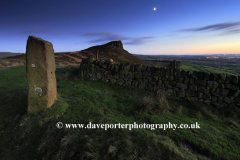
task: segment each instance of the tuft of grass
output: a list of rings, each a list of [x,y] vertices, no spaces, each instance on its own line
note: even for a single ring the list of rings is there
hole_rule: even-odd
[[[234,120],[229,118],[225,120],[225,122],[227,125],[228,126],[233,127],[234,129],[234,127],[238,129],[240,129],[240,125]]]
[[[141,115],[144,111],[145,112],[152,114],[154,113],[153,107],[154,109],[154,101],[153,97],[152,97],[149,95],[145,95],[140,98],[142,100],[136,105],[136,109]]]
[[[203,115],[202,117],[201,111],[198,111],[196,114],[196,118],[199,120],[203,120]]]
[[[168,102],[166,99],[166,97],[165,92],[158,90],[157,93],[156,97],[157,103],[157,109],[156,111],[158,115],[164,114],[164,113],[170,109]]]
[[[162,115],[167,111],[170,109],[168,102],[166,99],[165,94],[165,93],[163,90],[161,93],[160,89],[158,92],[157,90],[157,95],[155,97],[153,96],[149,93],[141,98],[140,104],[139,102],[137,105],[137,111],[141,114],[145,112],[150,114],[153,115],[153,114]]]
[[[144,96],[140,99],[142,99],[140,103],[138,104],[137,109],[138,110],[140,114],[144,112],[146,112],[152,114],[154,113],[154,101],[153,97],[152,97],[149,95],[145,96]]]
[[[217,121],[219,120],[218,116],[216,114],[212,113],[212,111],[208,109],[204,106],[205,107],[203,107],[200,109],[202,113],[203,114],[208,118],[212,120]]]
[[[177,109],[176,112],[179,116],[180,115],[182,114],[182,110],[183,108],[181,104]]]

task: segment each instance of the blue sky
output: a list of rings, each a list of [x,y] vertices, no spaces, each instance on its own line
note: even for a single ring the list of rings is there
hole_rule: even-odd
[[[29,35],[36,36],[52,43],[54,48],[55,52],[75,51],[79,51],[95,45],[100,45],[112,41],[121,40],[125,49],[131,53],[136,54],[147,54],[151,55],[164,54],[172,55],[189,54],[240,53],[240,0],[43,0],[39,1],[31,0],[6,0],[0,2],[0,52],[18,52],[22,53],[26,52],[26,44]]]

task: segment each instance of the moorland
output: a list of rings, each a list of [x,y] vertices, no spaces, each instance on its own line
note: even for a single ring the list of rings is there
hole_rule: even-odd
[[[27,115],[27,89],[28,85],[24,55],[8,58],[4,58],[0,59],[1,68],[10,68],[5,70],[0,70],[0,134],[1,138],[0,151],[0,160],[11,160],[22,159],[26,160],[41,159],[81,159],[85,160],[89,159],[124,159],[128,160],[133,159],[145,160],[154,159],[166,159],[179,160],[183,159],[192,160],[203,160],[207,159],[224,160],[240,159],[240,113],[239,108],[226,108],[222,109],[187,101],[167,99],[163,93],[150,92],[134,88],[117,86],[99,81],[90,81],[86,79],[81,80],[77,77],[79,70],[79,61],[76,61],[76,55],[67,53],[60,53],[55,55],[56,65],[56,74],[58,99],[50,109],[44,110],[37,114],[31,115]],[[64,128],[58,129],[55,124],[59,122],[66,124],[89,124],[89,122],[96,124],[135,124],[170,124],[195,124],[197,121],[201,128],[195,129],[178,128],[175,130],[169,128],[165,130],[161,129],[157,129],[153,130],[136,128],[128,129],[96,129]],[[232,68],[228,65],[220,67],[221,63],[214,61],[185,59],[181,61],[182,65],[180,68],[191,71],[204,71],[239,75],[238,69],[230,60],[226,59],[221,62],[227,64],[233,64]],[[112,56],[118,57],[117,62],[127,62],[130,58],[111,51]],[[146,62],[146,64],[158,66],[167,66],[167,64],[158,64],[162,62]],[[140,57],[135,60],[139,62],[145,59]],[[83,57],[88,55],[78,55]],[[59,54],[63,55],[56,58]]]

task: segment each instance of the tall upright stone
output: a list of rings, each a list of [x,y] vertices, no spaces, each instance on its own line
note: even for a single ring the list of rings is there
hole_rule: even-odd
[[[52,43],[33,36],[29,36],[27,41],[26,52],[26,67],[28,83],[28,114],[33,114],[37,113],[41,110],[46,109],[51,107],[57,99],[57,87],[55,73],[55,62],[54,51]]]
[[[173,64],[172,68],[176,69],[176,60],[173,60]]]

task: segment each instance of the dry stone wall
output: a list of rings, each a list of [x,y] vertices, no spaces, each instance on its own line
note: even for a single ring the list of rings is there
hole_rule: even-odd
[[[80,67],[80,76],[92,80],[99,80],[114,84],[121,86],[132,86],[151,91],[164,90],[167,97],[177,98],[192,101],[196,101],[202,103],[210,104],[214,106],[221,107],[240,107],[240,100],[239,87],[240,85],[239,76],[232,76],[224,74],[219,74],[204,72],[200,72],[194,71],[192,74],[188,71],[178,69],[168,68],[160,68],[138,64],[134,65],[119,63],[121,64],[113,64],[113,60],[109,59],[105,61],[102,60],[98,61],[91,55],[90,58],[82,60]]]

